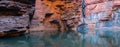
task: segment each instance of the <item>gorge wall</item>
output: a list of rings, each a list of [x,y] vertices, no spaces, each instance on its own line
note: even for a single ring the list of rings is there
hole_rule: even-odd
[[[32,28],[37,27],[39,28],[37,29],[43,30],[47,30],[45,29],[50,30],[48,29],[53,30],[58,29],[63,30],[67,30],[69,29],[76,30],[76,27],[82,23],[82,10],[81,12],[82,8],[81,0],[36,0],[36,10],[35,15],[33,19],[33,23],[34,27],[33,25]],[[120,13],[119,5],[120,7],[120,1],[118,0],[85,0],[85,6],[86,4],[85,13],[86,18],[85,20],[87,23],[89,28],[94,28],[105,27],[120,26],[119,18],[120,14],[119,11]]]
[[[16,33],[22,33],[28,30],[30,31],[39,30],[62,30],[60,31],[69,30],[76,30],[76,29],[82,22],[83,17],[82,16],[82,3],[81,1],[83,0],[0,0],[0,27],[1,25],[0,30],[0,36],[5,36],[5,35],[9,36],[11,33],[15,35],[19,35]],[[120,0],[84,0],[85,2],[85,17],[86,15],[85,22],[86,22],[88,27],[91,28],[109,27],[119,27],[120,25]]]

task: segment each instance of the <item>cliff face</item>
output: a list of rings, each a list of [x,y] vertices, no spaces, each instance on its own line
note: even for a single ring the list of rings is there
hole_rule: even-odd
[[[35,15],[33,19],[34,23],[33,21],[34,24],[36,20],[38,23],[37,22],[35,27],[38,26],[36,27],[40,28],[40,30],[48,29],[49,31],[49,29],[52,30],[59,30],[57,29],[63,30],[67,30],[78,25],[79,21],[79,18],[81,14],[80,12],[81,10],[80,11],[81,7],[80,9],[80,3],[78,3],[74,0],[63,0],[57,1],[49,0],[45,0],[39,1],[41,0],[36,0],[36,10]]]
[[[86,0],[87,7],[86,8],[86,14],[87,18],[86,21],[87,19],[88,23],[90,23],[94,24],[93,27],[109,27],[118,26],[119,28],[120,23],[119,25],[120,21],[119,22],[120,18],[119,20],[120,16],[119,18],[120,14],[120,12],[119,14],[120,10],[120,6],[119,8],[120,4],[120,1],[118,0],[95,0],[97,1],[93,0],[89,1]],[[89,21],[90,21],[91,22],[89,22]]]
[[[119,27],[120,25],[120,1],[118,0],[83,0],[86,2],[82,3],[82,0],[35,0],[37,1],[33,0],[0,0],[0,27],[1,25],[0,30],[0,36],[8,35],[8,37],[11,33],[16,35],[15,31],[16,32],[20,33],[20,31],[25,32],[29,27],[31,31],[34,30],[60,30],[62,31],[72,29],[72,30],[76,30],[77,27],[81,24],[82,24],[83,20],[82,22],[83,17],[82,14],[83,16],[83,11],[85,12],[85,22],[86,22],[88,27],[91,28],[108,27],[112,27],[116,26]],[[35,9],[35,13],[34,15],[34,11]],[[85,5],[85,6],[83,5],[84,3]],[[36,1],[36,5],[35,3]],[[82,8],[83,6],[84,8]],[[84,10],[82,9],[86,9]]]
[[[29,23],[30,19],[29,19],[33,13],[35,5],[35,0],[0,0],[0,36],[17,36],[22,34],[28,29],[26,27],[28,26],[30,22]]]
[[[36,0],[36,10],[35,15],[33,20],[33,24],[36,24],[31,28],[38,27],[38,29],[42,30],[49,29],[51,30],[54,29],[66,30],[71,29],[76,30],[76,27],[82,23],[82,7],[81,7],[82,5],[81,0],[58,0],[60,1],[52,0]],[[85,20],[88,25],[88,27],[92,28],[105,27],[111,27],[114,23],[115,27],[117,25],[119,25],[119,16],[120,8],[119,10],[120,6],[119,8],[120,4],[120,1],[118,0],[85,0],[85,16],[86,16]]]

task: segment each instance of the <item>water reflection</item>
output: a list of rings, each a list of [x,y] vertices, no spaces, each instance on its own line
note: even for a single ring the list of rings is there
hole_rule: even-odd
[[[94,33],[89,33],[82,35],[80,35],[80,33],[73,31],[71,31],[64,33],[59,32],[55,31],[49,31],[37,32],[33,32],[30,34],[26,34],[28,35],[18,37],[6,38],[0,38],[0,47],[119,47],[120,45],[120,34],[119,30],[115,30],[117,29],[113,30],[104,28],[102,29],[98,29],[93,32]],[[89,30],[88,32],[90,32]],[[104,30],[105,29],[107,30]]]

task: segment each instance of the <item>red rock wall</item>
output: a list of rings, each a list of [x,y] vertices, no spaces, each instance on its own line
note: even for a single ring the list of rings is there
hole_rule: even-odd
[[[81,24],[81,19],[80,21],[81,17],[82,14],[81,13],[82,8],[81,10],[81,0],[36,0],[36,10],[33,22],[32,24],[33,24],[32,28],[36,27],[38,27],[34,29],[47,30],[45,29],[50,30],[59,30],[57,29],[63,30],[74,29],[74,31],[76,27],[80,24]],[[113,16],[111,16],[113,13],[115,9],[115,8],[119,8],[120,4],[120,0],[85,0],[86,7],[85,9],[85,13],[86,17],[93,15],[94,17],[97,13],[98,16],[100,15],[100,17],[98,17],[98,20],[99,21],[105,21],[111,18]],[[95,21],[90,21],[87,17],[86,20],[88,24],[89,27],[94,27],[95,25],[94,26]],[[101,17],[104,15],[102,15],[104,12],[105,17]]]

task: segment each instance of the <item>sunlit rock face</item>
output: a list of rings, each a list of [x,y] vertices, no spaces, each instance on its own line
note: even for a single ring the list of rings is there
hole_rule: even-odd
[[[76,27],[78,25],[79,25],[80,20],[79,19],[81,14],[80,10],[81,11],[80,5],[81,6],[79,1],[75,0],[36,0],[36,10],[35,15],[33,19],[33,24],[32,28],[37,27],[39,28],[37,29],[44,30],[48,30],[46,29],[50,30],[48,29],[53,30],[66,30]]]
[[[58,30],[56,29],[64,30],[71,29],[76,30],[76,27],[82,23],[82,14],[80,13],[82,13],[81,9],[82,11],[81,4],[82,6],[81,1],[82,0],[67,0],[63,1],[63,0],[58,1],[54,0],[56,1],[50,0],[36,0],[36,10],[33,22],[34,26],[31,27],[40,27],[37,29],[41,29],[42,27],[42,30],[47,29],[45,28],[50,29],[52,28]],[[85,6],[86,4],[85,10],[85,14],[86,18],[85,20],[88,25],[89,28],[107,27],[119,26],[119,15],[120,15],[119,13],[120,9],[119,11],[120,1],[118,0],[85,0]]]
[[[119,11],[120,7],[119,8],[120,4],[120,1],[118,0],[109,0],[111,1],[107,0],[94,0],[88,1],[86,0],[87,7],[86,8],[86,17],[87,15],[86,21],[90,21],[87,23],[93,24],[94,27],[112,27],[117,26],[117,28],[120,24],[119,25],[120,21],[119,23],[119,18],[120,12],[119,14],[120,9]],[[94,4],[94,2],[95,2],[95,3]]]
[[[28,29],[26,28],[30,22],[29,23],[30,19],[29,19],[31,14],[33,13],[34,9],[34,5],[33,0],[28,0],[30,1],[25,0],[27,1],[21,0],[0,0],[0,36],[17,36],[22,34]],[[34,1],[35,3],[35,0]]]

